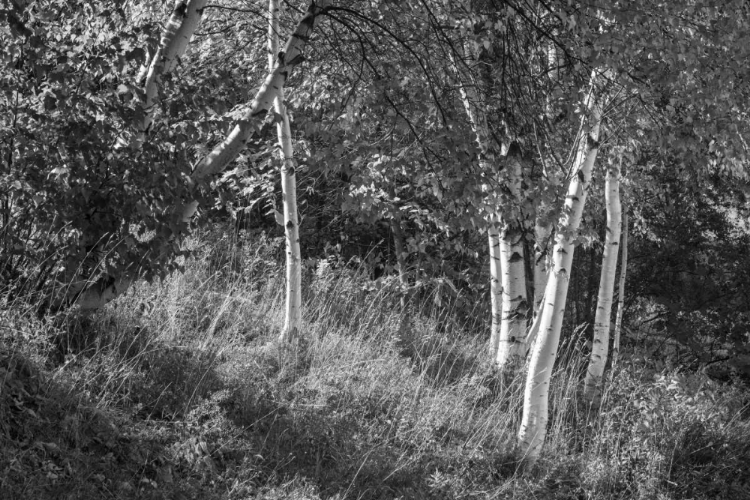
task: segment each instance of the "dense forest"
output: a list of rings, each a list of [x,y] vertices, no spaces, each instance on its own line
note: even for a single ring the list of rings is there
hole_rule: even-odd
[[[750,6],[747,0],[349,0],[0,0],[0,498],[309,499],[718,499],[750,499],[750,118]]]

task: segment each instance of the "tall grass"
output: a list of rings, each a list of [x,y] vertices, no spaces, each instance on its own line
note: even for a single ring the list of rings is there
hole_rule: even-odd
[[[191,242],[195,257],[186,264],[186,272],[156,284],[141,284],[92,319],[63,314],[54,320],[34,320],[17,308],[5,307],[0,365],[6,375],[0,416],[7,422],[1,462],[0,491],[4,498],[129,498],[629,498],[747,498],[750,487],[750,428],[746,410],[747,392],[739,385],[721,386],[698,374],[656,373],[622,355],[622,362],[611,372],[601,406],[589,407],[580,398],[580,382],[586,358],[576,334],[563,343],[553,380],[549,433],[542,459],[533,470],[521,469],[514,441],[521,417],[523,379],[497,373],[485,358],[486,342],[481,327],[456,324],[453,311],[411,305],[408,328],[402,327],[398,281],[387,279],[371,282],[363,271],[320,262],[305,269],[305,320],[299,345],[281,347],[274,341],[283,325],[283,270],[277,263],[280,241],[265,239],[251,246],[216,236]],[[15,415],[19,400],[33,412],[20,419]],[[33,448],[37,442],[42,450],[20,460],[12,456]],[[30,379],[44,380],[31,391],[24,386]],[[96,462],[97,474],[80,473]]]

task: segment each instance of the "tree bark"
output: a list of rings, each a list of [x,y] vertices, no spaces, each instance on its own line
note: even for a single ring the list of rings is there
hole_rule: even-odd
[[[589,402],[596,402],[600,399],[602,379],[607,359],[610,335],[612,302],[613,298],[621,229],[621,206],[619,192],[619,179],[620,171],[617,166],[611,166],[607,170],[605,193],[607,216],[607,225],[595,319],[593,341],[590,359],[584,385],[584,398]]]
[[[528,307],[526,299],[526,280],[523,241],[523,233],[514,219],[511,223],[506,223],[500,244],[500,250],[502,274],[502,322],[498,344],[497,366],[502,369],[508,366],[518,367],[523,363],[526,352],[527,315]],[[518,171],[510,172],[511,179],[520,183],[520,166],[516,160],[511,158],[510,163],[515,164]],[[517,188],[511,188],[514,195]]]
[[[523,415],[519,436],[519,441],[526,463],[534,463],[539,456],[546,434],[550,380],[557,352],[565,309],[569,280],[574,252],[574,243],[581,220],[592,170],[598,151],[598,142],[601,117],[601,109],[594,101],[595,72],[591,75],[591,89],[585,103],[591,115],[589,132],[581,139],[573,169],[574,173],[570,182],[563,212],[560,219],[553,253],[554,265],[547,282],[538,339],[534,346],[529,366],[524,395]]]
[[[291,342],[297,338],[301,324],[301,258],[296,187],[296,178],[294,152],[291,137],[290,124],[284,103],[284,91],[283,87],[278,90],[274,103],[274,110],[277,115],[277,131],[280,155],[282,163],[281,176],[285,238],[286,264],[286,295],[285,324],[279,338],[280,342]],[[278,52],[279,48],[279,5],[278,0],[269,0],[269,11],[270,17],[268,38],[269,60],[269,73],[274,71],[275,63],[279,56]]]
[[[490,263],[491,331],[489,349],[490,359],[496,361],[498,357],[499,342],[501,331],[503,312],[502,307],[503,303],[502,284],[501,247],[498,229],[497,229],[494,218],[491,221],[488,231]]]
[[[612,363],[616,363],[619,355],[621,338],[622,322],[624,310],[625,285],[626,281],[628,257],[628,214],[624,211],[622,219],[622,241],[621,260],[618,295],[618,306],[615,323],[613,344]]]

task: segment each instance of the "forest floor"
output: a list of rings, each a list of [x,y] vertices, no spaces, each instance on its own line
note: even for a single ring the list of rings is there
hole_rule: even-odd
[[[283,324],[283,268],[278,265],[278,241],[239,248],[226,239],[211,244],[194,241],[195,257],[186,264],[186,272],[154,285],[141,284],[96,315],[87,319],[70,314],[39,320],[15,303],[0,308],[0,499],[396,499],[750,499],[750,389],[739,380],[721,384],[701,374],[657,369],[649,357],[626,349],[609,378],[601,406],[587,406],[579,397],[585,357],[574,338],[563,343],[553,382],[549,432],[542,458],[531,470],[521,467],[514,444],[520,420],[522,379],[499,376],[486,361],[485,340],[475,334],[478,328],[458,321],[454,312],[414,306],[407,323],[401,320],[397,282],[386,279],[373,282],[355,271],[320,265],[305,272],[305,324],[299,344],[281,348],[274,343]]]

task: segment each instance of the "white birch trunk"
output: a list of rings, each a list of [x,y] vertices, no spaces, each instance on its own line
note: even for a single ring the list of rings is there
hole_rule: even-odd
[[[212,175],[220,174],[242,150],[255,128],[265,117],[295,66],[304,60],[303,52],[316,23],[318,16],[328,7],[329,0],[312,1],[307,11],[286,43],[285,51],[278,54],[273,68],[258,91],[249,110],[237,123],[226,139],[214,148],[212,152],[195,165],[190,181],[197,183]],[[124,292],[133,283],[135,276],[121,276],[116,279],[107,279],[91,284],[85,284],[67,291],[66,297],[74,297],[75,302],[84,310],[94,310],[102,307],[107,303]],[[189,222],[198,209],[198,201],[190,201],[178,209],[184,222]]]
[[[289,119],[284,104],[284,89],[280,88],[274,103],[274,111],[278,115],[277,132],[282,163],[281,176],[285,238],[286,264],[286,295],[285,324],[279,338],[280,342],[290,342],[297,338],[301,324],[301,258],[296,189],[296,181],[295,164]],[[278,0],[269,0],[269,9],[270,17],[268,39],[268,48],[269,72],[273,72],[279,49],[279,7]]]
[[[586,105],[591,114],[589,133],[582,138],[576,155],[574,173],[570,182],[563,212],[560,219],[553,254],[554,265],[548,280],[539,328],[539,337],[534,346],[529,366],[524,395],[523,415],[519,436],[519,442],[526,462],[533,463],[539,457],[546,434],[550,380],[556,357],[563,320],[574,250],[574,242],[581,220],[592,170],[598,151],[598,143],[601,114],[600,107],[594,104],[593,89],[595,74],[592,74],[592,89],[586,101]]]
[[[628,214],[624,211],[622,219],[622,229],[621,260],[618,295],[618,306],[615,323],[612,358],[612,364],[616,363],[619,355],[624,305],[625,287],[627,272],[628,250]]]
[[[503,300],[502,311],[503,316],[501,326],[497,359],[497,366],[502,369],[509,365],[516,368],[522,365],[526,352],[526,339],[528,306],[526,292],[526,279],[523,238],[523,233],[519,227],[517,209],[508,214],[500,245],[500,250],[502,274],[502,296]],[[518,200],[520,196],[522,171],[520,163],[514,158],[508,158],[508,186],[514,199]]]
[[[500,369],[504,369],[510,360],[522,360],[526,352],[526,301],[524,252],[517,220],[513,213],[507,214],[498,211],[490,215],[490,227],[488,234],[490,253],[491,297],[492,323],[489,351],[492,358]],[[481,107],[478,95],[474,86],[461,83],[460,90],[463,104],[475,135],[481,154],[480,164],[484,172],[492,172],[493,163],[507,154],[507,144],[498,144],[491,136],[486,116]],[[514,158],[507,158],[507,185],[515,201],[520,201],[522,171],[520,163]],[[497,226],[503,227],[502,238],[498,233]],[[453,60],[456,71],[461,74],[455,60]],[[484,190],[488,193],[489,187],[484,185]]]
[[[595,402],[599,400],[601,395],[601,385],[608,354],[611,323],[611,314],[621,229],[621,206],[619,192],[619,179],[620,171],[618,167],[612,165],[607,171],[605,193],[607,216],[607,224],[600,281],[594,325],[594,335],[590,359],[584,384],[584,398],[589,402]]]
[[[499,234],[493,217],[488,232],[490,263],[490,281],[491,303],[491,333],[489,347],[490,360],[497,361],[503,313],[502,308],[503,303],[501,278],[502,274],[501,261],[501,248]]]

